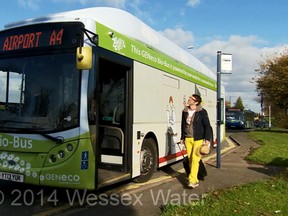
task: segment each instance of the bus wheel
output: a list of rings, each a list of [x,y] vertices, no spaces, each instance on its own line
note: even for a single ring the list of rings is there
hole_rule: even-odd
[[[147,139],[143,141],[143,144],[141,149],[140,168],[141,173],[140,176],[135,179],[136,180],[134,181],[139,183],[148,181],[151,178],[157,167],[157,154],[156,147],[155,143],[153,139]]]

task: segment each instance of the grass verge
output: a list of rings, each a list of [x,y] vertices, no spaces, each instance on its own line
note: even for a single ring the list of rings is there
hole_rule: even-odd
[[[255,131],[249,133],[249,138],[260,144],[261,144],[261,148],[258,148],[254,150],[252,154],[251,154],[246,158],[250,161],[266,165],[283,166],[288,166],[288,133],[282,133],[270,131]]]
[[[164,207],[161,216],[190,215],[221,215],[225,216],[235,215],[239,216],[280,215],[288,215],[288,183],[288,173],[287,169],[280,175],[275,177],[270,180],[257,181],[252,183],[234,187],[219,191],[213,191],[199,201],[184,205],[177,205],[169,204]],[[247,159],[256,163],[260,163],[265,165],[282,166],[288,167],[288,134],[280,133],[275,133],[268,131],[257,131],[249,133],[249,138],[261,144],[260,148],[254,150],[247,158]]]

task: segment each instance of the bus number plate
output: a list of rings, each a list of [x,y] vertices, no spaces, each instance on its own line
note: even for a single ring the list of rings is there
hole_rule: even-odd
[[[11,173],[4,172],[0,172],[0,179],[3,180],[11,181],[16,182],[22,182],[23,184],[24,180],[24,175]]]

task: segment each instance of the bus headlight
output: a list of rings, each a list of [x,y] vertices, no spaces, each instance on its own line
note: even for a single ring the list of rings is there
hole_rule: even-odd
[[[79,142],[79,140],[74,140],[76,141],[70,141],[66,143],[61,144],[56,146],[50,150],[44,163],[44,167],[54,166],[62,163],[70,158],[76,150]]]
[[[58,154],[60,158],[64,158],[65,156],[65,152],[62,150],[61,149],[58,153]]]
[[[69,143],[69,145],[68,143],[66,147],[68,151],[72,151],[73,149],[73,145]]]
[[[53,153],[50,157],[51,162],[54,162],[52,163],[56,162],[56,157]]]

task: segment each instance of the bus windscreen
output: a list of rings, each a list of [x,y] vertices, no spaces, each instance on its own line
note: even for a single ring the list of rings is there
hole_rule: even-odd
[[[80,75],[77,71],[75,60],[76,53],[76,49],[82,42],[84,24],[77,22],[63,22],[61,23],[45,23],[26,26],[5,30],[0,32],[0,125],[0,131],[40,131],[44,132],[49,131],[57,131],[75,127],[79,124],[79,116]]]

